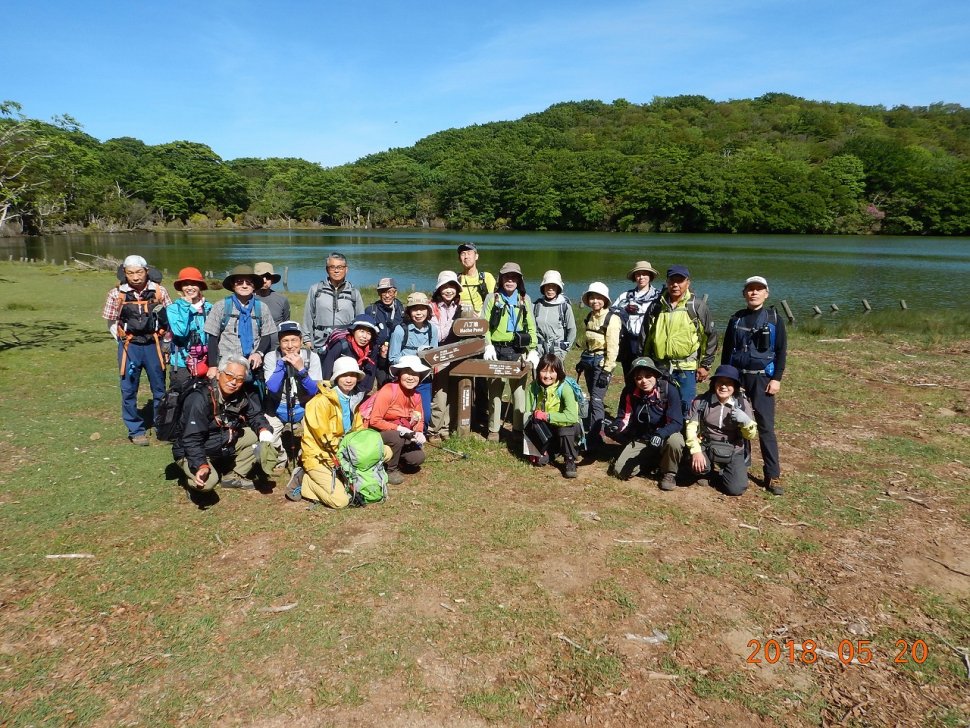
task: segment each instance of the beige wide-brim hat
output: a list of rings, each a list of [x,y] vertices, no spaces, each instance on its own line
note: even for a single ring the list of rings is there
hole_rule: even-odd
[[[657,270],[653,268],[650,262],[645,260],[639,260],[627,274],[628,279],[635,282],[635,272],[644,271],[650,274],[651,278],[651,281],[656,278],[659,274]]]
[[[261,279],[257,277],[252,267],[248,265],[238,265],[233,268],[223,280],[222,283],[223,288],[231,291],[234,278],[248,278],[252,281],[255,288],[261,287]]]
[[[606,300],[606,305],[608,305],[611,301],[609,289],[604,283],[596,281],[590,284],[586,291],[582,294],[582,301],[586,306],[590,306],[589,299],[590,295],[598,295]]]
[[[275,274],[274,268],[272,264],[267,262],[257,262],[254,267],[254,272],[257,277],[261,278],[265,275],[271,276],[272,283],[277,283],[281,280],[282,276],[278,274]]]
[[[406,301],[405,308],[408,309],[416,307],[423,307],[427,308],[430,315],[431,309],[430,301],[425,293],[421,292],[414,292],[409,294]]]
[[[390,370],[392,374],[399,375],[403,370],[408,370],[423,378],[427,373],[431,371],[429,367],[422,362],[418,356],[414,355],[405,355],[400,357],[396,364],[391,365]]]
[[[458,277],[456,273],[452,271],[441,271],[438,275],[434,293],[436,296],[442,288],[448,285],[453,285],[460,293],[461,289],[461,285]]]
[[[349,374],[354,374],[359,382],[362,379],[367,375],[360,369],[357,362],[353,357],[345,356],[341,356],[335,360],[331,376],[331,381],[335,382],[340,377]]]
[[[564,284],[560,273],[556,270],[548,270],[543,275],[540,285],[540,290],[544,289],[547,285],[556,285],[561,294],[564,289]]]

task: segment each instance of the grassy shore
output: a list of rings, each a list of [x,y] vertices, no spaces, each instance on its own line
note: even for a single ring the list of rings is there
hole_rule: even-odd
[[[576,481],[522,464],[503,447],[473,437],[448,443],[470,454],[465,461],[431,449],[426,467],[381,505],[337,513],[286,502],[278,485],[271,493],[226,491],[212,509],[196,509],[177,482],[168,447],[135,448],[127,442],[120,418],[115,351],[99,315],[112,275],[0,262],[0,524],[0,724],[11,725],[255,724],[260,725],[695,725],[965,725],[970,718],[967,666],[955,650],[970,648],[970,379],[964,366],[970,343],[965,315],[910,311],[903,322],[871,319],[795,328],[779,410],[779,431],[787,494],[775,499],[754,486],[736,500],[696,486],[663,493],[645,479],[622,484],[606,476],[605,463],[583,467]],[[873,652],[868,664],[847,663],[866,648]],[[303,294],[293,295],[294,317],[300,316]],[[62,554],[86,554],[91,558],[49,559]]]

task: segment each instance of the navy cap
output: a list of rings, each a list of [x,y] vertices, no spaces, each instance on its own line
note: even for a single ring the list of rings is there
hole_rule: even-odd
[[[734,366],[721,364],[715,371],[711,379],[712,383],[716,378],[727,378],[733,380],[738,388],[741,388],[740,372]]]
[[[475,243],[471,242],[463,242],[458,246],[457,251],[459,253],[469,250],[477,251],[477,247]]]
[[[278,329],[278,338],[288,335],[297,335],[302,337],[302,333],[299,324],[294,321],[284,321],[279,324]]]
[[[687,267],[682,265],[674,265],[669,267],[666,273],[667,278],[674,276],[682,276],[689,279],[690,275],[689,271]]]

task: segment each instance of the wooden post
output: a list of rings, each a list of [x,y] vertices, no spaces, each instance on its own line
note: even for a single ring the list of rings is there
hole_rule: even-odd
[[[787,301],[783,299],[781,302],[782,307],[788,320],[790,324],[794,324],[795,318],[791,309]]]
[[[460,437],[464,437],[469,435],[471,431],[472,388],[472,378],[464,377],[456,380],[456,385],[454,390],[455,396],[454,400],[457,404],[457,431]]]
[[[815,316],[821,316],[822,312],[820,308],[816,305],[812,307]]]
[[[289,292],[288,285],[288,266],[284,267],[283,279],[282,279],[284,291]]]
[[[832,303],[831,305],[830,303],[831,309],[832,311],[836,313],[839,311],[839,307],[836,304]]]
[[[862,304],[864,309],[864,313],[870,313],[872,309],[870,304],[867,299],[862,299]]]
[[[908,308],[906,301],[904,299],[900,299],[900,306],[902,310],[907,310]]]

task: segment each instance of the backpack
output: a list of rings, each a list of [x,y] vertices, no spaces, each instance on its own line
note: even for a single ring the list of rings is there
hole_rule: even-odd
[[[708,395],[705,394],[698,397],[700,401],[697,409],[698,422],[702,422],[706,412],[710,404]],[[751,443],[747,438],[743,438],[744,463],[749,468],[751,464],[751,451],[752,453]],[[753,408],[747,395],[743,388],[739,388],[734,397],[742,402],[746,402]],[[698,437],[700,433],[698,429]]]
[[[365,423],[369,423],[375,403],[377,395],[380,390],[379,388],[378,390],[366,397],[361,403],[358,410],[362,419]],[[389,382],[390,386],[397,388],[400,386],[397,382]]]
[[[330,347],[338,343],[346,340],[350,335],[349,329],[341,327],[333,329],[328,335],[319,353],[321,357],[325,356]]]
[[[563,388],[567,386],[572,390],[576,399],[579,411],[580,436],[578,439],[577,445],[581,448],[586,447],[586,433],[584,423],[588,416],[589,412],[589,401],[576,379],[568,375],[557,387],[557,395],[561,400]]]
[[[559,319],[561,327],[565,333],[567,330],[567,313],[571,305],[569,299],[561,293],[563,300],[559,305]],[[533,315],[537,323],[541,302],[542,301],[538,300],[533,303]],[[558,350],[558,342],[554,342],[550,351],[554,351]],[[544,338],[540,334],[540,339]]]
[[[345,486],[353,504],[362,505],[379,502],[387,498],[387,472],[383,462],[384,444],[380,432],[368,428],[349,433],[342,438],[338,447],[338,459]]]
[[[169,388],[162,397],[156,416],[155,423],[156,438],[160,441],[175,443],[181,435],[181,416],[184,402],[189,393],[204,388],[208,391],[210,382],[206,379],[194,379],[180,389],[174,388]]]
[[[230,300],[231,296],[224,299],[223,317],[221,322],[219,336],[224,332],[228,323],[231,318],[239,319],[239,314],[235,311],[235,307],[231,305]],[[261,302],[255,297],[252,316],[257,323],[257,334],[254,341],[254,345],[258,345],[259,341],[262,337],[262,329]]]
[[[778,314],[773,306],[767,309],[763,308],[756,318],[755,325],[751,328],[740,327],[741,318],[747,313],[747,309],[740,311],[733,316],[734,330],[730,363],[735,366],[744,373],[748,373],[761,371],[769,377],[774,374],[775,346],[778,322]],[[725,348],[729,342],[725,342]]]
[[[613,309],[607,309],[607,314],[602,325],[600,327],[592,329],[589,328],[589,322],[593,314],[592,310],[584,319],[584,326],[587,332],[591,332],[599,334],[605,337],[608,328],[611,321],[612,317],[616,315]]]

